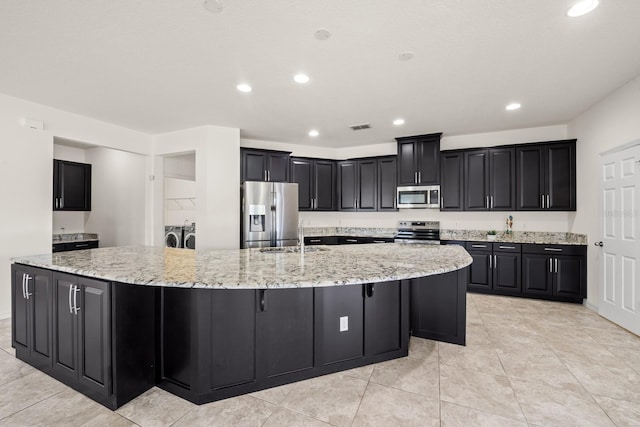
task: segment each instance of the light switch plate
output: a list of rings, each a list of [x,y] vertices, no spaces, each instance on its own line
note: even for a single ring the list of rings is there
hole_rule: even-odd
[[[348,331],[348,316],[342,316],[344,317],[340,317],[340,332]]]

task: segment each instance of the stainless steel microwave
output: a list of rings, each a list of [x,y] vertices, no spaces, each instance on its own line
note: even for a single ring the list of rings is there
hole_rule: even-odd
[[[440,185],[434,186],[405,186],[397,187],[397,208],[440,208]]]

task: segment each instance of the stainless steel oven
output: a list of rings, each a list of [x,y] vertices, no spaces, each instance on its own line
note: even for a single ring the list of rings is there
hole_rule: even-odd
[[[435,186],[403,186],[397,187],[397,208],[440,208],[440,185]]]
[[[399,221],[397,233],[394,240],[395,243],[405,243],[409,244],[413,243],[426,244],[440,244],[440,225],[439,221]]]

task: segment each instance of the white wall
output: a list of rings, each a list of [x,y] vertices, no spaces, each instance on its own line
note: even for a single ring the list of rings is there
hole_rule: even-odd
[[[154,174],[156,178],[153,182],[153,220],[152,229],[155,245],[164,245],[164,205],[164,180],[159,178],[164,176],[163,156],[195,152],[196,164],[196,197],[198,201],[196,212],[196,249],[227,249],[239,247],[240,203],[239,177],[240,171],[240,146],[239,129],[213,126],[205,126],[196,128],[153,136],[154,150]]]
[[[88,213],[85,228],[87,232],[98,234],[100,241],[100,247],[135,245],[144,245],[146,228],[145,205],[146,156],[118,150],[97,147],[86,150],[86,162],[92,164],[92,211]]]
[[[189,225],[195,222],[197,211],[197,197],[196,199],[197,186],[195,180],[190,180],[166,177],[166,168],[167,164],[165,161],[164,196],[164,225]],[[195,176],[195,166],[194,168],[194,178]]]
[[[640,76],[639,76],[598,103],[569,123],[568,130],[570,136],[578,138],[577,149],[577,178],[578,184],[577,195],[578,211],[571,231],[587,234],[590,243],[602,240],[598,222],[598,195],[601,177],[599,164],[600,154],[614,148],[640,139]],[[588,252],[588,303],[594,306],[599,305],[600,265],[600,251],[590,244]]]
[[[0,239],[3,243],[0,247],[0,318],[10,317],[10,258],[17,256],[50,253],[52,233],[52,167],[54,136],[79,141],[84,141],[113,148],[142,153],[150,153],[150,137],[143,134],[92,119],[0,94],[0,146],[2,153],[0,160],[0,199],[3,207],[0,211]],[[25,117],[44,121],[44,130],[40,131],[24,128],[21,123]]]

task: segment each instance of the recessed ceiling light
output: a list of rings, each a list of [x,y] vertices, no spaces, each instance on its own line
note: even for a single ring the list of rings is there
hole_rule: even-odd
[[[223,9],[223,5],[217,0],[203,0],[203,7],[208,11],[212,13],[220,13]]]
[[[567,15],[570,17],[578,17],[586,14],[594,10],[599,4],[599,0],[581,0],[576,3],[568,10]]]
[[[414,58],[414,53],[410,51],[405,51],[407,52],[404,52],[399,55],[399,60],[402,61],[406,61],[410,60]]]
[[[309,76],[305,75],[307,74],[299,73],[294,76],[294,80],[295,82],[303,84],[309,82]]]
[[[511,103],[506,106],[505,109],[509,111],[517,110],[521,108],[521,104],[519,103],[514,103],[516,102],[512,103]]]
[[[317,137],[319,135],[319,131],[314,129],[308,132],[308,135],[312,137]]]
[[[243,83],[237,85],[237,90],[247,93],[252,91],[252,89],[250,85]]]
[[[314,37],[319,40],[323,40],[323,41],[328,39],[331,37],[331,33],[326,29],[322,28],[320,29],[319,29],[314,33]]]
[[[397,126],[403,125],[405,122],[405,120],[400,118],[393,120],[393,124]]]

